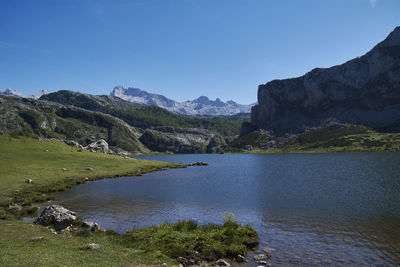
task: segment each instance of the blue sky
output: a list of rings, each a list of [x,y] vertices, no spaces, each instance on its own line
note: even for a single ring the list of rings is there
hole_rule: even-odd
[[[316,67],[327,67],[344,62],[365,53],[382,40],[400,23],[400,0],[208,0],[26,0],[0,0],[0,89],[8,88],[17,89],[27,95],[45,88],[51,91],[66,89],[95,94],[108,94],[115,85],[136,87],[180,101],[196,98],[202,94],[214,99],[218,97],[225,101],[231,99],[240,103],[256,102],[258,85],[272,80],[300,76]]]

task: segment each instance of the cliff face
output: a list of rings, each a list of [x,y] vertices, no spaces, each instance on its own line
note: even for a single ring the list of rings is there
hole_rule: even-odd
[[[322,125],[326,120],[333,119],[343,123],[362,124],[378,130],[400,130],[400,27],[397,27],[385,40],[377,45],[369,52],[363,56],[352,60],[340,65],[325,69],[315,69],[303,76],[297,78],[282,80],[275,80],[258,87],[258,105],[252,108],[252,123],[256,128],[270,130],[277,134],[302,132],[306,127],[312,127]]]

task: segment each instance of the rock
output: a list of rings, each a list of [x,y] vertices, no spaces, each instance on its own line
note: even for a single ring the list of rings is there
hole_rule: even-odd
[[[89,178],[87,177],[82,178],[86,181],[89,181]]]
[[[87,244],[85,248],[88,250],[93,250],[102,248],[101,247],[101,245],[94,243],[90,243],[88,244]]]
[[[257,263],[261,265],[265,265],[268,263],[265,261],[258,261]]]
[[[182,257],[178,257],[177,259],[177,263],[178,262],[184,266],[186,266],[188,261],[187,260],[186,258]]]
[[[29,183],[33,183],[33,180],[31,179],[27,179],[26,182]]]
[[[110,151],[108,144],[104,139],[100,139],[100,140],[93,142],[84,148],[84,149],[92,152],[109,153]]]
[[[94,169],[90,167],[87,167],[86,170],[90,171],[94,171]]]
[[[101,230],[101,229],[98,223],[94,223],[90,230],[92,232]]]
[[[194,162],[196,163],[186,164],[186,166],[209,166],[209,163],[205,162]]]
[[[71,140],[64,140],[64,144],[65,143],[71,146],[80,148],[82,147],[78,142]]]
[[[84,221],[83,220],[82,227],[92,228],[94,226],[94,222],[90,222]]]
[[[245,261],[245,257],[241,255],[239,255],[236,257],[236,261],[239,263],[244,262]]]
[[[271,255],[269,254],[259,254],[253,257],[253,259],[257,261],[259,261],[269,259],[271,258]]]
[[[216,266],[229,266],[227,267],[231,266],[228,262],[222,259],[220,259],[216,261]]]
[[[10,204],[8,208],[10,210],[21,211],[23,207],[21,205],[17,204]]]
[[[77,214],[76,213],[58,205],[50,205],[43,210],[40,215],[36,220],[35,223],[38,224],[47,226],[52,225],[56,231],[60,231],[65,229],[73,224],[77,218]]]
[[[308,127],[320,126],[324,120],[333,119],[340,123],[347,123],[361,125],[384,131],[396,131],[400,129],[400,57],[398,51],[400,51],[400,27],[396,27],[390,35],[366,54],[342,64],[328,68],[317,68],[300,77],[290,79],[276,80],[271,81],[258,87],[258,104],[252,108],[251,117],[251,123],[257,129],[272,130],[274,134],[281,135],[285,133],[301,133]]]
[[[60,170],[64,171],[67,171],[67,168],[63,168]]]
[[[44,239],[45,238],[41,236],[39,237],[35,237],[30,239],[29,242],[34,242],[43,241]]]

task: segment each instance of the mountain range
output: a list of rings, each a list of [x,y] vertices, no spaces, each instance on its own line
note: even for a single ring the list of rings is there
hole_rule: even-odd
[[[244,105],[231,101],[223,102],[218,98],[214,101],[205,96],[201,96],[195,100],[189,101],[179,102],[170,99],[162,95],[149,93],[140,89],[131,87],[125,88],[122,86],[117,86],[111,91],[110,95],[118,97],[131,102],[159,106],[177,114],[188,115],[200,115],[223,116],[232,115],[240,113],[249,113],[255,104]]]
[[[14,96],[19,97],[25,97],[22,93],[17,90],[12,89],[8,88],[0,90],[0,95]],[[44,89],[36,93],[29,96],[27,97],[31,98],[38,99],[42,96],[51,93],[46,89]]]

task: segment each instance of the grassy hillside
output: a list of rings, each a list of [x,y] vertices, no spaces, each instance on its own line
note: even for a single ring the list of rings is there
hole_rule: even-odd
[[[370,128],[362,126],[347,124],[349,125],[338,125],[312,130],[296,136],[289,136],[277,137],[269,136],[265,133],[258,131],[252,132],[237,138],[228,146],[227,151],[234,152],[249,152],[245,147],[247,145],[251,145],[252,149],[251,153],[300,153],[304,152],[308,153],[343,152],[365,152],[400,151],[400,133],[379,133]]]
[[[126,266],[140,263],[153,264],[178,264],[176,259],[181,256],[197,255],[194,250],[201,253],[196,260],[214,260],[220,257],[235,258],[237,254],[245,254],[247,250],[259,244],[257,233],[249,226],[240,225],[228,216],[224,225],[197,226],[194,222],[186,221],[134,230],[126,234],[118,234],[112,231],[99,231],[91,235],[87,232],[74,233],[68,232],[55,235],[49,228],[17,219],[26,214],[34,214],[36,209],[30,204],[51,199],[51,193],[64,190],[77,184],[86,182],[84,177],[93,180],[110,177],[140,175],[150,171],[183,166],[174,163],[127,159],[117,156],[81,151],[58,141],[40,141],[25,137],[16,138],[5,135],[0,136],[0,266]],[[88,250],[84,248],[90,243],[100,244],[101,248],[97,250]],[[33,180],[32,184],[25,182],[28,178]],[[94,170],[87,170],[88,166]]]

